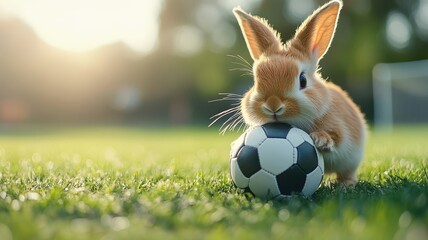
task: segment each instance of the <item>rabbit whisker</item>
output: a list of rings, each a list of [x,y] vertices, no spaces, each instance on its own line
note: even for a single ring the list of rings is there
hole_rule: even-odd
[[[220,133],[224,134],[226,131],[230,129],[232,124],[238,119],[239,119],[239,118],[241,114],[240,112],[237,112],[234,114],[225,121],[220,128]]]
[[[226,55],[229,57],[234,58],[242,62],[242,64],[243,64],[251,68],[252,66],[252,64],[251,64],[245,59],[241,56],[239,55],[234,56],[236,55]]]
[[[212,119],[220,116],[224,116],[228,114],[229,114],[238,110],[239,106],[235,106],[235,107],[230,108],[214,115],[211,117],[209,118]]]
[[[232,119],[236,117],[237,114],[239,117],[240,113],[241,115],[239,106],[236,106],[229,109],[223,111],[211,117],[210,119],[214,119],[209,125],[208,127],[210,127],[219,120],[224,117],[228,115],[232,114],[226,121],[222,126],[226,123],[232,118]]]

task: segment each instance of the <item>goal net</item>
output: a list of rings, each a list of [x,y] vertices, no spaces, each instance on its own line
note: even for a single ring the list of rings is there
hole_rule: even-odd
[[[391,129],[397,124],[428,123],[428,60],[423,60],[419,61],[394,63],[378,63],[373,69],[373,83],[374,105],[374,122],[376,128]]]

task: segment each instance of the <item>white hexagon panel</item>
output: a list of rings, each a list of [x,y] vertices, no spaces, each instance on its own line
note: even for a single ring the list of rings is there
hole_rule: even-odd
[[[296,152],[295,148],[290,144],[290,142],[285,139],[275,138],[268,138],[259,146],[258,150],[261,168],[265,170],[272,174],[277,175],[286,170],[295,162]]]
[[[267,137],[265,133],[262,128],[262,127],[257,126],[259,127],[252,128],[251,131],[247,131],[244,144],[247,146],[258,147]]]
[[[275,197],[280,194],[280,193],[276,180],[275,176],[263,170],[260,170],[252,176],[250,177],[249,186],[250,190],[254,193],[255,196],[265,199],[270,199]]]
[[[302,130],[298,128],[293,128],[294,130],[293,131],[299,134],[303,139],[304,140],[314,146],[314,143],[312,139],[309,134]]]
[[[318,188],[322,180],[323,176],[323,174],[319,166],[315,170],[308,174],[307,173],[306,180],[304,186],[302,190],[302,194],[306,196],[309,196],[313,194]]]
[[[295,147],[296,147],[300,145],[305,141],[302,136],[300,131],[302,130],[296,128],[292,128],[288,133],[286,139]]]

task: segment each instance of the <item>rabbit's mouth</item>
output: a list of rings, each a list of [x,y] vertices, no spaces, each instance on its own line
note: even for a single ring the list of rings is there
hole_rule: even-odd
[[[265,119],[265,123],[272,122],[285,123],[289,123],[290,125],[290,119],[283,114],[272,114],[274,115],[266,116]]]
[[[278,119],[277,115],[274,115],[273,117],[276,122],[278,121]]]
[[[275,121],[276,122],[280,122],[279,117],[276,113],[275,115],[274,113],[273,118]]]
[[[262,124],[274,122],[286,122],[284,117],[282,115],[274,114],[272,115],[270,115],[266,116],[265,114],[264,120]]]
[[[265,116],[266,115],[268,118],[272,118],[277,122],[278,122],[280,117],[281,116],[285,113],[286,109],[285,105],[279,102],[273,106],[272,105],[272,104],[263,103],[261,106],[261,110]]]

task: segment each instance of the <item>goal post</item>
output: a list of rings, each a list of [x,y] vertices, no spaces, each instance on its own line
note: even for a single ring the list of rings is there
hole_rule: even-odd
[[[380,63],[375,65],[372,72],[373,76],[374,122],[375,128],[379,129],[392,130],[394,125],[399,124],[424,123],[428,123],[428,60],[421,60],[419,61],[392,63]]]

